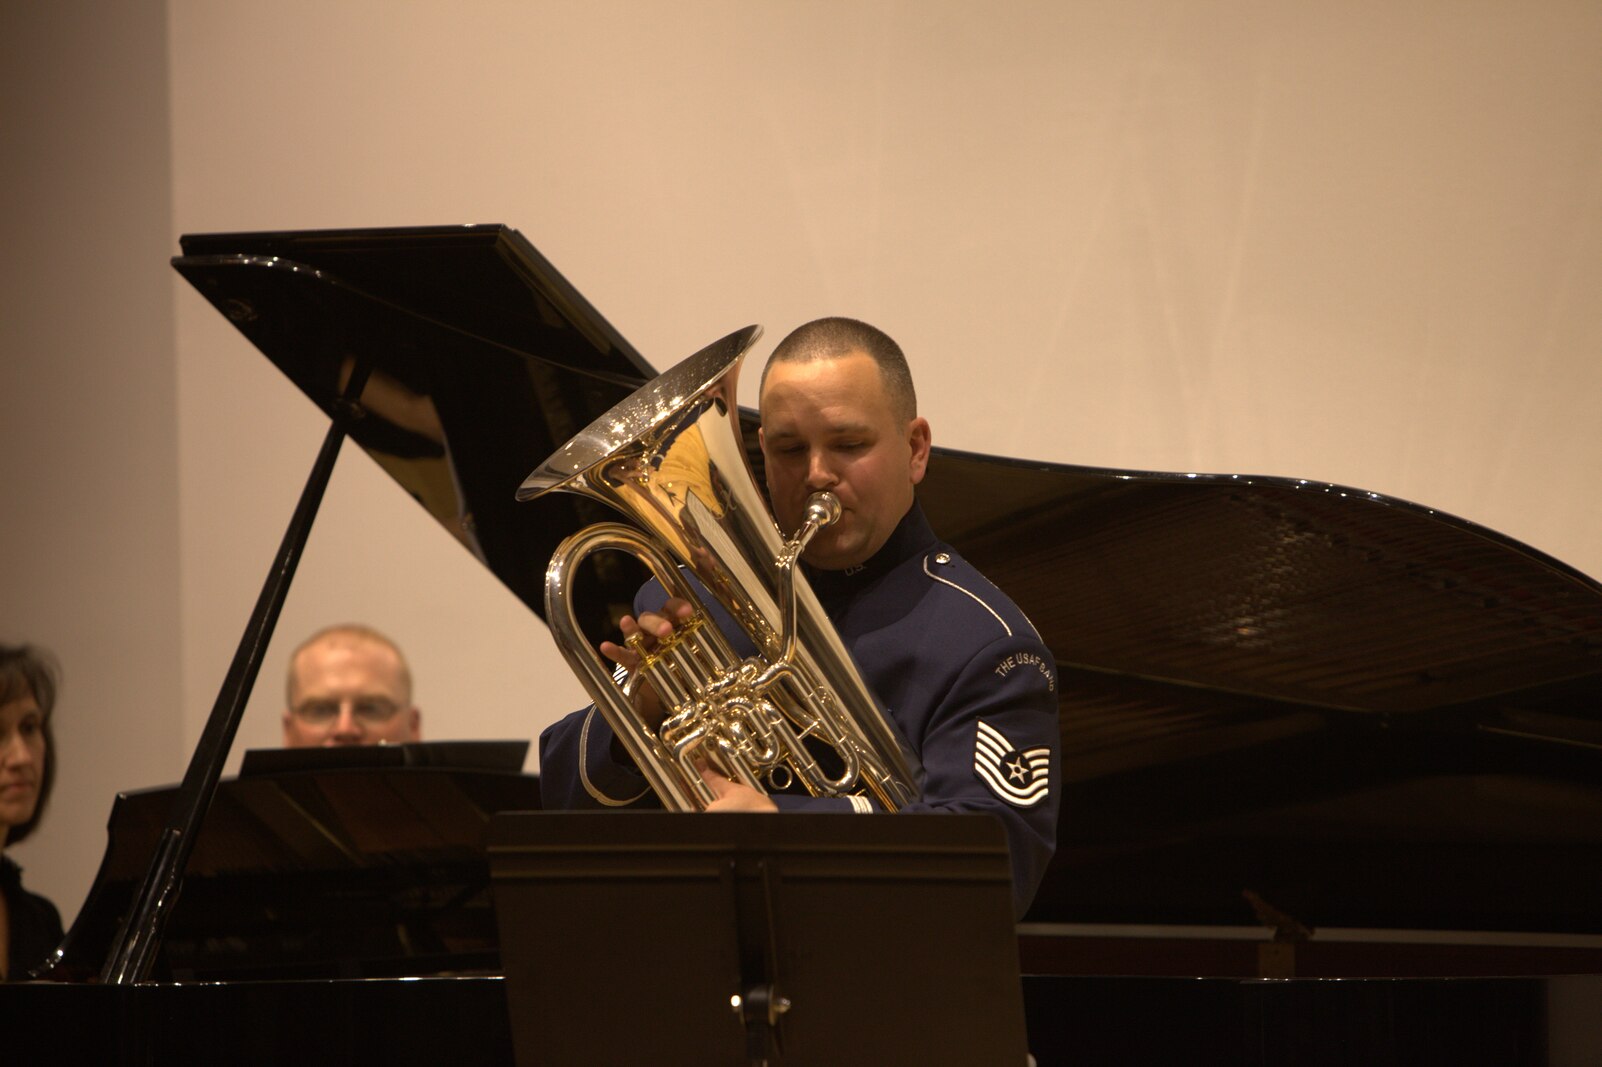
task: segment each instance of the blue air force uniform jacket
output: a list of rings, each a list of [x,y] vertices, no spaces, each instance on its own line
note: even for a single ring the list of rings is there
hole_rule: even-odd
[[[1012,862],[1015,912],[1021,916],[1034,896],[1054,848],[1060,787],[1057,681],[1054,660],[1030,622],[1012,602],[935,535],[916,503],[875,557],[849,572],[807,571],[808,579],[869,687],[889,714],[921,769],[920,800],[903,810],[994,814],[1005,826]],[[593,706],[574,713],[548,728],[540,738],[542,793],[546,808],[660,807],[636,767],[612,757],[613,731]],[[813,797],[801,793],[772,795],[781,810],[836,811],[870,810],[865,799]],[[738,653],[750,656],[754,647],[719,608],[711,608]],[[636,613],[658,609],[666,596],[654,580],[636,597]]]

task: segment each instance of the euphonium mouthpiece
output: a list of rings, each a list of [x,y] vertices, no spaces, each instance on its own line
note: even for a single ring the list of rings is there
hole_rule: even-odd
[[[806,505],[805,522],[822,527],[838,521],[842,513],[842,507],[837,497],[832,492],[820,491],[809,497]]]

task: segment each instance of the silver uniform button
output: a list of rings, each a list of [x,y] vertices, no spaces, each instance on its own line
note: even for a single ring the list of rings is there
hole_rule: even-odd
[[[934,555],[934,561],[940,565],[945,565],[951,563],[951,557],[949,553],[941,552]]]

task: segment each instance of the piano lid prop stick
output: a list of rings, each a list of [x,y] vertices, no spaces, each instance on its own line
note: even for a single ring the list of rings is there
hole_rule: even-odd
[[[105,984],[132,985],[149,976],[165,924],[175,903],[196,835],[210,806],[251,691],[350,423],[362,414],[356,402],[366,382],[370,366],[358,358],[332,416],[332,422],[307,481],[185,775],[145,877],[119,929],[100,980]]]

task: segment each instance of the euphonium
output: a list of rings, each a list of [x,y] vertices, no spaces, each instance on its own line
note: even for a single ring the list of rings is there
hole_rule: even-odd
[[[516,495],[522,501],[559,489],[603,500],[636,524],[602,523],[582,529],[559,544],[546,572],[547,621],[567,661],[663,803],[669,810],[702,810],[715,798],[696,768],[703,763],[765,793],[798,779],[812,795],[870,795],[891,811],[917,798],[913,777],[899,742],[796,564],[812,534],[839,517],[839,502],[829,493],[813,496],[803,528],[788,542],[780,535],[751,473],[740,437],[735,391],[740,362],[762,331],[754,325],[721,340],[657,377],[575,436],[526,479]],[[673,595],[691,602],[695,612],[668,640],[646,653],[631,677],[621,683],[578,626],[569,592],[576,567],[598,549],[631,552]],[[683,573],[698,578],[749,636],[758,653],[739,659]],[[654,730],[636,711],[631,695],[644,683],[654,686],[667,715]],[[843,770],[832,775],[821,768],[804,743],[809,738],[827,743],[838,756]]]

